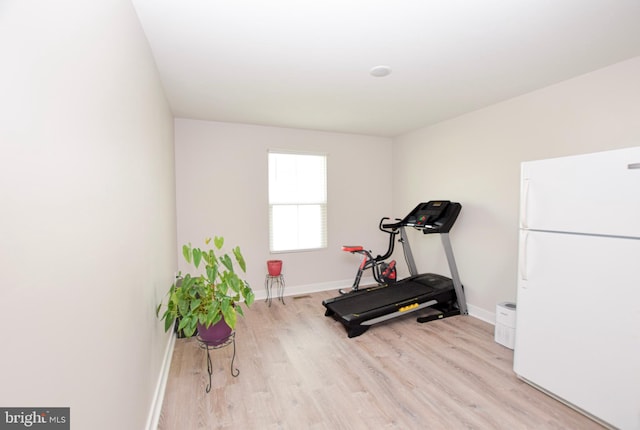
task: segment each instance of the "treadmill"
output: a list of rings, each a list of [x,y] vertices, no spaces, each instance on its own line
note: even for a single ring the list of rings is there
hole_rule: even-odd
[[[461,284],[449,237],[449,233],[461,210],[461,203],[439,200],[419,204],[403,219],[397,222],[383,225],[384,228],[399,229],[400,235],[410,273],[409,277],[392,284],[369,287],[322,301],[326,309],[325,316],[331,316],[345,326],[349,338],[359,336],[375,324],[424,309],[426,314],[416,319],[421,323],[456,315],[466,315],[468,312],[462,284]],[[451,274],[451,278],[432,273],[418,274],[405,231],[406,226],[421,230],[425,234],[440,234]]]

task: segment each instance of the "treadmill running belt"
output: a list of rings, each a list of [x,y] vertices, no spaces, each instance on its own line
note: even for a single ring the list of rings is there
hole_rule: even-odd
[[[375,287],[362,291],[341,296],[334,301],[326,303],[327,307],[339,315],[358,314],[372,311],[378,308],[387,307],[394,304],[400,306],[413,302],[416,297],[434,293],[451,288],[451,279],[435,274],[423,274],[408,278],[394,285],[383,287]]]

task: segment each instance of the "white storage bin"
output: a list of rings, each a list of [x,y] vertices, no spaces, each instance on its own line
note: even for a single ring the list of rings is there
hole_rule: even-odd
[[[515,341],[516,311],[516,304],[511,302],[502,302],[496,305],[496,320],[494,337],[496,342],[510,349],[514,349]]]

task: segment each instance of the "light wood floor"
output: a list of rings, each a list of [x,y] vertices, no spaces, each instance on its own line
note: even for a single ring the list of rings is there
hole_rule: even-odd
[[[332,318],[324,317],[323,299],[335,296],[336,292],[323,292],[296,298],[288,297],[285,305],[275,300],[270,308],[263,302],[256,302],[239,323],[236,332],[237,355],[235,363],[241,374],[235,379],[230,373],[232,346],[211,352],[214,370],[211,393],[207,394],[206,352],[192,339],[177,339],[159,425],[160,430],[223,429],[549,429],[601,429],[598,424],[517,379],[512,370],[513,352],[494,342],[492,325],[469,316],[459,316],[419,325],[415,320],[416,314],[374,326],[361,336],[349,340],[343,326]]]

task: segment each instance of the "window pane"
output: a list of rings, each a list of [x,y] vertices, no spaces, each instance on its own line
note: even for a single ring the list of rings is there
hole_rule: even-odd
[[[274,204],[305,203],[326,203],[326,157],[318,155],[269,153],[269,203]]]
[[[314,249],[326,247],[326,209],[326,205],[271,205],[271,251],[280,251]]]
[[[296,198],[298,203],[318,203],[326,201],[325,170],[325,157],[319,156],[303,156],[298,159],[297,170],[298,168],[297,183],[297,194]]]
[[[323,230],[317,227],[322,226],[322,207],[319,205],[302,205],[298,207],[298,236],[299,240],[298,247],[304,249],[319,248],[324,246],[322,236]]]
[[[274,251],[290,250],[297,249],[298,240],[297,235],[298,230],[297,225],[297,205],[277,205],[272,207],[271,222],[271,238],[272,242],[271,249]]]

